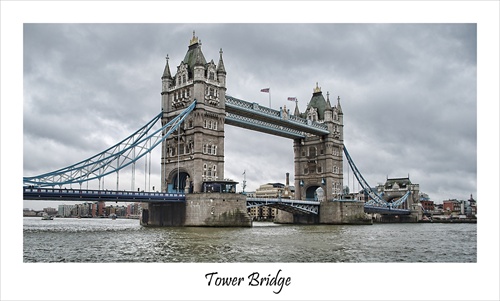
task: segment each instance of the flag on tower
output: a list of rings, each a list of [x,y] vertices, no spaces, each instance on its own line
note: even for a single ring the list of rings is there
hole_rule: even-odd
[[[295,101],[298,99],[295,97],[288,97],[287,100],[290,101]]]
[[[266,88],[259,90],[262,92],[269,93],[270,92],[270,88]]]

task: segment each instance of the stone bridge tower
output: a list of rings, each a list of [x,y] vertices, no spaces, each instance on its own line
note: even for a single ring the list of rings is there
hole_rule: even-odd
[[[311,200],[315,198],[316,190],[322,187],[324,200],[331,200],[338,197],[342,193],[343,181],[343,114],[340,102],[340,98],[337,98],[337,104],[332,108],[328,92],[326,101],[319,86],[316,83],[312,97],[304,113],[300,113],[298,107],[296,106],[294,115],[313,121],[326,124],[330,133],[328,135],[320,136],[309,135],[303,139],[295,139],[294,142],[295,198],[301,200]]]
[[[200,192],[202,188],[202,182],[211,180],[224,179],[224,131],[225,111],[226,73],[222,57],[222,48],[220,52],[220,56],[217,66],[213,60],[207,62],[201,50],[201,42],[193,31],[193,36],[189,43],[188,50],[184,58],[177,67],[176,73],[172,77],[169,66],[168,55],[162,78],[161,104],[163,113],[162,122],[164,124],[170,121],[195,100],[197,101],[196,107],[177,131],[162,143],[161,172],[161,191]]]

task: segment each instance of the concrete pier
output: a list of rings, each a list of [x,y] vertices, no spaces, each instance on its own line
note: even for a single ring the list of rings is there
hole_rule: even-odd
[[[246,196],[241,194],[227,193],[198,193],[196,194],[188,194],[186,197],[186,217],[184,225],[187,226],[200,226],[223,227],[252,227],[252,220],[247,212],[246,203]]]
[[[141,225],[146,226],[197,226],[220,227],[252,227],[252,218],[247,214],[246,203],[246,196],[241,194],[227,193],[195,193],[193,194],[186,194],[186,203],[155,203],[143,204],[143,208],[140,220]]]
[[[320,208],[320,217],[319,219],[321,224],[354,224],[359,225],[372,224],[372,220],[364,211],[364,202],[353,200],[335,200],[331,201],[325,201],[321,203]]]
[[[359,201],[351,200],[334,200],[332,201],[325,201],[321,202],[319,210],[319,215],[294,214],[280,210],[275,219],[275,223],[290,224],[342,224],[365,225],[372,225],[372,219],[364,213],[364,203]]]

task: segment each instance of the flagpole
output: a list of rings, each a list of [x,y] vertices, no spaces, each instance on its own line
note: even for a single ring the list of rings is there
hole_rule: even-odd
[[[271,90],[269,87],[269,108],[271,108]]]

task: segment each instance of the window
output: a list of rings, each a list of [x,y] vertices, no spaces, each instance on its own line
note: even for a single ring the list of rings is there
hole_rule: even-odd
[[[314,147],[309,147],[309,156],[312,157],[316,157],[316,148]]]

